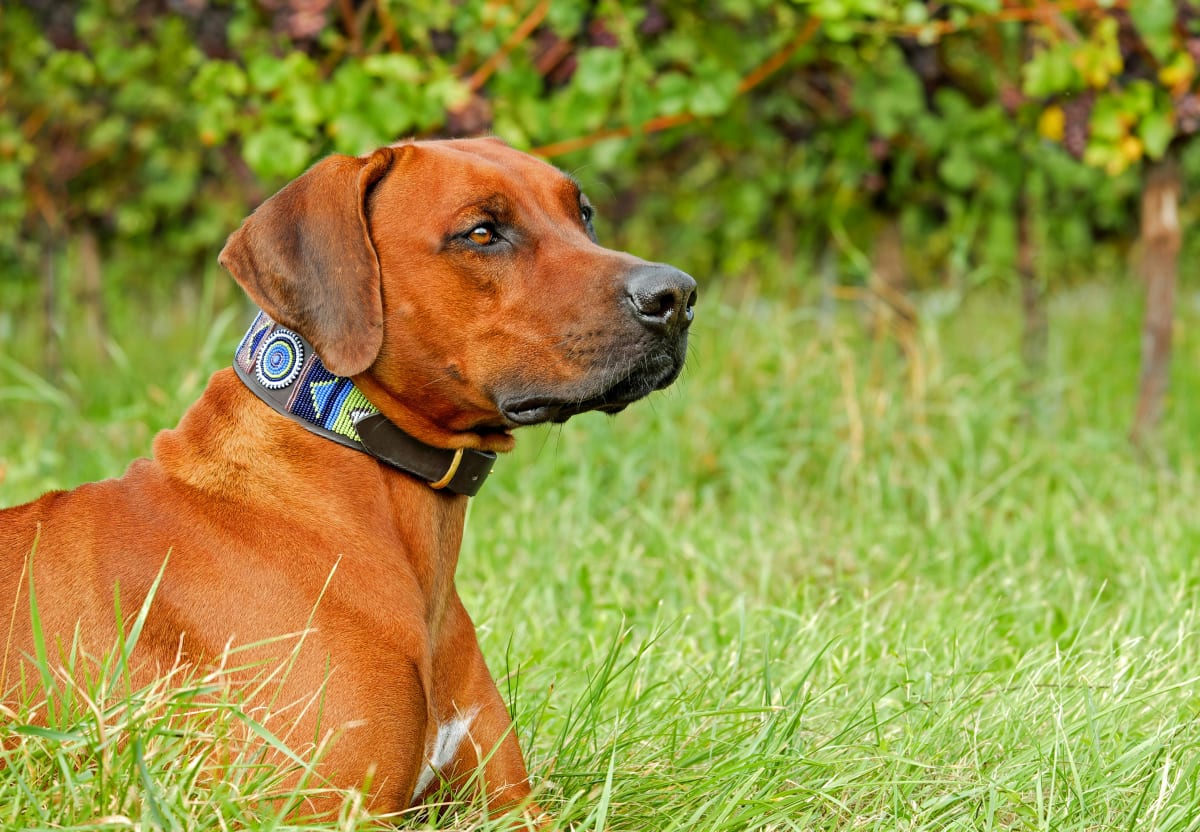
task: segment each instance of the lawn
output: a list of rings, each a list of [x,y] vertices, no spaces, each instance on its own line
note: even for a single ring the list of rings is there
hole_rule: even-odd
[[[1133,286],[1095,285],[1062,290],[1052,300],[1050,353],[1045,377],[1030,386],[1018,359],[1018,301],[982,290],[962,304],[950,293],[921,298],[922,326],[907,352],[866,336],[858,311],[848,303],[832,324],[818,320],[813,306],[744,288],[702,293],[688,367],[678,385],[614,418],[591,414],[554,429],[527,430],[472,505],[458,581],[491,667],[511,706],[542,803],[578,830],[1181,830],[1200,827],[1200,578],[1194,563],[1200,544],[1200,306],[1182,297],[1172,392],[1159,446],[1141,455],[1126,443],[1138,365],[1140,303]],[[201,391],[208,373],[225,363],[251,315],[215,278],[152,313],[136,300],[114,308],[115,356],[102,364],[94,346],[71,340],[65,377],[51,385],[37,377],[34,336],[14,314],[0,320],[9,356],[0,369],[0,505],[118,472]],[[108,710],[87,705],[96,690],[84,679],[55,729],[17,732],[0,775],[0,827],[279,827],[260,796],[272,776],[246,763],[238,774],[204,772],[237,706],[200,705],[200,681],[112,698]],[[478,829],[479,806],[457,804],[400,825]],[[340,828],[367,827],[351,801]]]

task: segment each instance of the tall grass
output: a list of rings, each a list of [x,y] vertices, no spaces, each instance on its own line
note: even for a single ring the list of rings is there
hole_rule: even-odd
[[[1145,459],[1125,443],[1138,365],[1138,305],[1132,287],[1090,286],[1054,297],[1047,376],[1031,387],[1017,358],[1017,303],[1001,295],[924,298],[922,327],[908,352],[866,337],[852,308],[826,328],[806,308],[749,290],[701,299],[688,371],[675,387],[615,418],[585,415],[560,428],[526,431],[472,506],[458,581],[491,667],[514,712],[542,805],[579,830],[1200,829],[1200,584],[1194,562],[1200,540],[1198,321],[1195,298],[1183,298],[1172,393],[1159,448]],[[33,339],[15,341],[14,360],[0,368],[0,503],[13,503],[47,488],[117,473],[198,394],[209,371],[225,364],[248,316],[204,295],[192,308],[129,313],[172,322],[160,340],[136,325],[118,333],[124,359],[52,386],[36,378]],[[104,749],[26,730],[0,774],[0,818],[15,825],[77,825],[112,812],[81,791],[71,812],[61,795]],[[216,781],[188,779],[188,752],[142,778],[128,762],[120,813],[132,823],[172,825],[147,807],[158,794],[186,794],[186,828],[204,828],[204,806],[214,806],[212,827],[279,823]],[[451,803],[401,823],[415,827],[486,828],[479,803]],[[179,738],[212,736],[207,714],[170,729]],[[143,727],[129,723],[123,751],[135,748]],[[237,789],[239,796],[269,787],[266,780]],[[234,705],[216,715],[239,719]]]

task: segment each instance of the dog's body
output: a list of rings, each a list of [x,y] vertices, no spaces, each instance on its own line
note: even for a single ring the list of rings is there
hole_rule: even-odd
[[[33,646],[28,590],[31,577],[52,663],[77,639],[94,656],[115,644],[114,592],[129,620],[162,574],[134,655],[146,679],[182,661],[203,666],[219,661],[230,646],[249,645],[234,663],[267,666],[295,658],[272,694],[273,710],[288,714],[285,740],[298,749],[337,735],[319,764],[322,775],[339,788],[369,785],[370,806],[379,812],[406,809],[442,779],[459,783],[481,765],[490,805],[510,805],[529,796],[526,770],[506,713],[453,582],[468,500],[318,434],[272,409],[231,369],[219,371],[177,427],[155,438],[153,459],[135,461],[124,475],[0,512],[0,603],[10,611],[0,695],[11,701]],[[388,421],[431,447],[506,451],[512,446],[511,429],[595,409],[613,411],[673,381],[682,366],[695,283],[682,272],[597,246],[590,228],[590,209],[574,182],[551,167],[492,140],[399,144],[360,158],[330,157],[270,199],[229,240],[221,260],[269,317],[309,340],[332,373],[349,379]]]

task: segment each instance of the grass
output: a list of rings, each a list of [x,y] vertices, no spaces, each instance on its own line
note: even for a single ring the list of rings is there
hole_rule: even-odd
[[[527,431],[472,505],[458,582],[491,667],[513,710],[533,776],[562,827],[583,830],[1183,830],[1200,828],[1200,578],[1193,561],[1200,548],[1200,308],[1182,298],[1173,387],[1160,445],[1147,461],[1125,443],[1137,373],[1139,304],[1133,288],[1095,285],[1067,290],[1053,298],[1047,377],[1031,392],[1016,356],[1017,302],[1002,295],[926,297],[922,329],[907,361],[891,342],[871,342],[851,309],[829,330],[807,306],[745,290],[702,298],[688,371],[677,386],[613,419],[591,414],[556,429]],[[238,704],[198,699],[203,678],[126,696],[103,722],[76,696],[56,732],[21,729],[29,714],[12,714],[6,767],[0,770],[0,822],[7,826],[220,828],[281,825],[262,799],[274,774],[234,754],[232,774],[208,767],[202,744],[246,729]],[[36,377],[34,337],[12,320],[14,359],[0,368],[0,505],[118,472],[200,392],[208,372],[224,364],[249,316],[209,284],[195,299],[148,313],[131,302],[115,310],[122,352],[105,367],[79,342],[67,354],[74,373],[52,386]],[[476,805],[456,804],[401,825],[485,829]],[[338,828],[367,827],[351,805]]]

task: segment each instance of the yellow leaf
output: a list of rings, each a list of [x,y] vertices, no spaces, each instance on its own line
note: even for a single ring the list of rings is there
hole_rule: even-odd
[[[1121,140],[1120,147],[1121,155],[1126,158],[1129,162],[1135,162],[1141,159],[1144,151],[1144,147],[1140,138],[1132,135],[1128,135]]]
[[[1038,120],[1038,131],[1040,135],[1049,140],[1056,142],[1062,142],[1065,131],[1065,115],[1063,109],[1056,105],[1051,105],[1042,112]]]
[[[1170,62],[1159,70],[1158,77],[1161,83],[1168,88],[1175,94],[1180,94],[1189,88],[1196,74],[1196,64],[1190,53],[1181,50]]]

